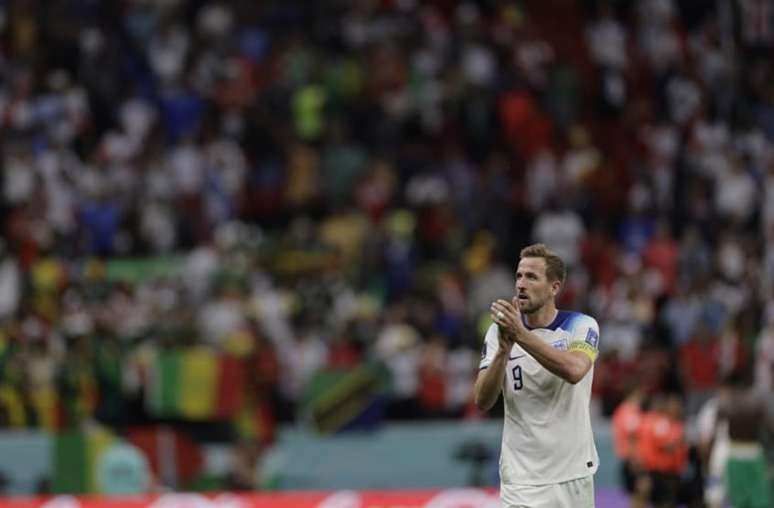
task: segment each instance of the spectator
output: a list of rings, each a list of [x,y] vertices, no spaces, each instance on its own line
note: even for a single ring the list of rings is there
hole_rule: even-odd
[[[617,406],[612,416],[613,439],[616,456],[621,460],[621,478],[626,491],[633,496],[632,504],[633,508],[644,507],[647,502],[648,480],[642,469],[638,455],[639,445],[638,441],[643,414],[644,393],[636,384],[628,393],[623,401]]]
[[[20,273],[14,258],[7,255],[4,243],[0,242],[0,319],[7,318],[14,314],[19,304],[21,289]]]
[[[645,246],[642,255],[644,267],[655,270],[659,277],[658,285],[660,293],[672,294],[675,288],[677,276],[678,247],[672,236],[667,225],[662,221],[657,225],[656,234]]]
[[[718,375],[720,366],[720,359],[721,347],[719,339],[713,335],[704,325],[700,324],[693,336],[686,344],[682,346],[680,352],[688,400],[688,410],[690,414],[695,413],[706,400],[711,396],[719,381]]]
[[[685,440],[684,427],[681,417],[681,404],[678,397],[672,395],[667,397],[656,399],[648,413],[642,419],[641,428],[638,438],[639,445],[638,451],[641,462],[650,477],[650,500],[657,506],[675,506],[680,490],[680,477],[688,463],[688,448]]]
[[[555,201],[553,205],[538,215],[533,230],[533,241],[545,244],[557,252],[566,262],[571,267],[576,265],[580,260],[580,252],[579,247],[581,238],[585,235],[585,227],[580,217],[574,210],[561,207]]]

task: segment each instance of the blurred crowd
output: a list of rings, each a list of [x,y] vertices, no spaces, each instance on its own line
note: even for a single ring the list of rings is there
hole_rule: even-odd
[[[690,418],[716,393],[721,379],[738,370],[755,371],[756,386],[771,391],[774,345],[774,260],[774,27],[765,0],[522,1],[382,0],[329,2],[166,0],[0,2],[0,423],[62,429],[96,419],[118,426],[144,419],[144,374],[149,358],[162,349],[197,346],[246,361],[250,390],[265,401],[266,423],[294,420],[307,382],[322,368],[350,368],[372,360],[386,365],[393,379],[387,413],[390,418],[478,416],[469,401],[490,301],[512,294],[517,250],[534,240],[546,243],[566,259],[571,271],[560,305],[595,315],[603,331],[593,387],[600,414],[610,416],[634,381],[648,394],[679,393]],[[125,257],[172,260],[154,276],[118,277],[110,264]]]

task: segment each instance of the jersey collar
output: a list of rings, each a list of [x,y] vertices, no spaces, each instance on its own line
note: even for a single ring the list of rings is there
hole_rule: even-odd
[[[550,324],[546,326],[540,327],[532,327],[527,323],[523,314],[521,316],[522,321],[525,326],[528,330],[541,329],[547,329],[553,331],[557,329],[564,321],[566,317],[567,313],[566,311],[558,310],[554,320]]]

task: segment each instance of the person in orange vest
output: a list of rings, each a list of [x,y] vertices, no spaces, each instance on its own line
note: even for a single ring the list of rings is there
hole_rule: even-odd
[[[656,396],[651,410],[642,417],[641,428],[638,438],[638,451],[640,462],[650,478],[650,500],[658,508],[666,508],[676,506],[680,485],[680,476],[688,462],[688,449],[685,439],[685,431],[682,419],[682,402],[678,395],[671,394],[667,396]]]
[[[638,456],[638,437],[643,414],[644,393],[640,385],[636,385],[631,388],[625,398],[614,411],[612,417],[612,425],[615,453],[620,460],[621,470],[621,478],[626,492],[632,496],[631,503],[631,508],[641,508],[646,506],[648,489],[647,478],[643,473]]]
[[[690,460],[690,448],[686,434],[685,409],[681,396],[677,394],[670,394],[667,399],[666,413],[670,421],[670,430],[664,445],[665,452],[670,455],[670,466],[667,472],[671,477],[670,481],[677,484],[677,503],[691,507],[695,505],[694,494],[691,485],[693,474],[688,475]]]
[[[646,496],[650,497],[653,489],[652,482],[652,477],[657,460],[654,460],[654,451],[656,448],[653,444],[654,427],[656,422],[661,419],[664,406],[664,395],[657,393],[650,397],[648,403],[642,412],[636,440],[637,445],[636,452],[636,460],[646,480]]]

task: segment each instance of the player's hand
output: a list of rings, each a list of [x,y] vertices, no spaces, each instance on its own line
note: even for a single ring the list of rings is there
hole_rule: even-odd
[[[498,332],[498,352],[501,352],[505,357],[509,356],[515,341],[513,337],[505,333],[500,329]]]
[[[511,303],[503,299],[499,299],[492,303],[490,310],[493,321],[498,324],[500,331],[500,335],[502,335],[512,342],[515,342],[518,337],[527,330],[523,323],[518,305],[517,298],[514,297]]]

